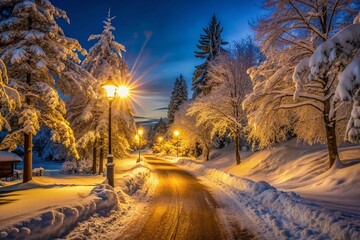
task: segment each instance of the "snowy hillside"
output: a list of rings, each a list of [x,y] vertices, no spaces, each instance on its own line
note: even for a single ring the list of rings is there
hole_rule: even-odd
[[[252,152],[241,151],[242,161],[240,165],[235,165],[234,153],[232,145],[228,146],[223,149],[214,150],[209,161],[204,163],[205,166],[222,170],[234,175],[250,179],[256,181],[265,181],[279,189],[287,191],[293,191],[299,194],[303,197],[320,202],[330,208],[345,210],[360,214],[360,145],[352,145],[344,146],[339,148],[340,155],[343,165],[337,168],[333,168],[328,171],[327,148],[323,145],[316,145],[310,146],[306,144],[300,144],[293,141],[288,141],[273,148],[252,153]]]
[[[344,166],[327,170],[325,148],[321,146],[315,146],[311,147],[303,145],[295,146],[295,142],[288,142],[270,150],[261,151],[254,153],[248,152],[239,166],[234,165],[232,146],[212,152],[213,159],[207,162],[198,162],[184,158],[177,159],[167,157],[168,161],[174,162],[186,170],[196,175],[204,184],[210,188],[212,193],[222,206],[222,216],[235,211],[242,216],[242,224],[253,232],[255,236],[262,237],[266,239],[359,239],[360,235],[359,177],[359,146],[343,147],[340,155],[345,159]],[[346,167],[347,174],[343,174]],[[267,181],[276,187],[271,186]],[[315,203],[312,199],[317,199]]]

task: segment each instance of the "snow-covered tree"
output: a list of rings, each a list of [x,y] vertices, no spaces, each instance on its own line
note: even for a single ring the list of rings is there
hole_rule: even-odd
[[[21,104],[20,97],[17,91],[14,89],[8,86],[9,82],[8,81],[8,77],[6,67],[3,61],[0,58],[0,132],[4,127],[7,131],[11,131],[11,127],[7,119],[7,115],[13,111],[14,111],[17,106]]]
[[[241,159],[239,150],[241,145],[241,140],[244,135],[244,128],[246,125],[246,115],[242,108],[242,103],[246,96],[251,90],[251,82],[249,77],[246,72],[249,67],[257,64],[259,53],[250,38],[249,38],[236,45],[235,49],[227,54],[222,54],[214,61],[209,65],[208,74],[209,82],[213,87],[212,91],[207,95],[199,97],[191,104],[188,113],[196,118],[196,125],[199,126],[205,125],[211,129],[211,136],[213,137],[217,134],[220,136],[228,136],[234,139],[235,145],[235,154],[236,164],[240,164]]]
[[[174,116],[176,112],[179,108],[182,103],[188,100],[188,96],[187,85],[185,79],[184,80],[182,73],[175,81],[172,93],[168,107],[168,124],[171,125],[174,121]]]
[[[176,130],[180,132],[181,136],[181,149],[185,150],[190,155],[197,157],[201,154],[205,160],[209,160],[210,151],[213,144],[211,134],[211,129],[204,125],[198,125],[196,121],[196,117],[189,115],[188,111],[191,106],[191,101],[187,101],[181,105],[179,109],[175,114],[175,120],[171,127],[171,132]],[[196,152],[200,149],[200,153]]]
[[[330,72],[309,83],[305,84],[300,88],[298,84],[294,85],[292,77],[295,68],[298,63],[313,54],[317,46],[324,42],[349,23],[349,18],[355,14],[355,9],[358,8],[358,3],[350,0],[306,1],[295,0],[291,1],[275,1],[269,0],[264,3],[264,8],[269,14],[258,20],[254,27],[256,31],[257,38],[261,43],[261,49],[267,59],[260,66],[249,69],[253,82],[253,91],[246,100],[244,105],[249,113],[249,123],[251,127],[250,138],[259,142],[261,147],[268,146],[293,134],[309,143],[322,142],[328,145],[330,167],[338,156],[337,147],[337,132],[341,132],[345,126],[344,118],[329,119],[331,99],[334,94],[336,83]],[[294,78],[304,78],[298,74],[301,67],[307,64],[301,63],[295,71]],[[339,109],[345,115],[346,109]]]
[[[193,74],[192,84],[193,94],[193,98],[195,98],[202,93],[206,95],[211,90],[211,86],[208,82],[208,78],[207,75],[209,63],[217,57],[221,53],[226,51],[221,47],[227,44],[222,38],[222,33],[223,29],[220,22],[214,14],[211,19],[207,27],[203,28],[204,34],[200,34],[200,38],[199,43],[196,47],[201,51],[195,51],[195,58],[205,59],[205,62],[195,67],[195,70]]]
[[[335,122],[336,118],[336,113],[342,105],[340,101],[346,102],[353,101],[353,108],[347,126],[345,134],[345,139],[356,143],[360,141],[360,94],[360,15],[359,13],[352,24],[347,26],[330,39],[318,46],[314,53],[308,58],[306,58],[297,65],[294,74],[294,79],[297,85],[297,94],[302,91],[304,85],[325,77],[327,77],[334,82],[338,82],[334,97],[332,99],[332,111],[330,112],[329,121]]]
[[[88,74],[75,64],[80,62],[77,52],[86,53],[75,39],[66,37],[56,22],[55,18],[61,18],[70,22],[65,12],[55,7],[48,0],[0,0],[0,55],[7,67],[10,84],[21,94],[22,107],[17,111],[13,111],[10,117],[13,121],[12,131],[5,138],[0,145],[2,149],[14,150],[23,141],[25,151],[24,158],[24,182],[31,180],[32,176],[32,136],[36,134],[42,125],[49,127],[52,131],[52,139],[66,146],[74,157],[78,157],[75,145],[75,140],[72,130],[64,117],[65,111],[65,104],[59,96],[58,91],[68,94],[78,91],[87,91]]]
[[[150,129],[148,135],[148,139],[149,145],[150,147],[154,146],[154,144],[158,142],[158,137],[160,137],[164,138],[165,135],[167,131],[167,125],[163,118],[160,118],[158,122],[151,128]]]
[[[97,147],[100,147],[100,163],[103,159],[102,153],[107,144],[108,124],[108,101],[101,90],[101,85],[110,79],[119,85],[124,85],[128,84],[129,78],[128,66],[122,57],[122,52],[125,51],[125,47],[119,43],[116,42],[113,33],[115,29],[112,25],[112,18],[109,11],[108,16],[104,22],[104,28],[103,33],[89,36],[89,41],[94,40],[98,40],[91,49],[81,65],[97,80],[91,83],[92,87],[97,90],[95,97],[80,93],[75,95],[70,98],[68,102],[68,112],[67,116],[75,133],[77,141],[77,146],[83,158],[88,158],[91,147],[93,150],[93,170],[95,173],[96,165]],[[113,148],[115,157],[122,157],[126,156],[130,146],[130,142],[135,129],[135,125],[131,105],[124,99],[116,98],[112,104],[112,121],[114,134],[113,139]]]

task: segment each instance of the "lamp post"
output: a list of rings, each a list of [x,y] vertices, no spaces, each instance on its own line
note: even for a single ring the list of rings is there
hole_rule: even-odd
[[[138,149],[139,155],[139,157],[137,162],[140,162],[141,152],[140,154],[141,141],[143,133],[143,129],[139,129],[138,132],[138,136],[137,134],[139,141]]]
[[[101,85],[101,87],[105,90],[106,94],[107,99],[108,97],[109,103],[109,108],[108,129],[108,160],[106,165],[107,169],[107,176],[108,184],[113,187],[114,187],[114,168],[115,164],[113,163],[112,146],[111,138],[112,136],[112,132],[111,117],[112,113],[111,109],[113,100],[119,95],[121,97],[126,97],[129,92],[129,89],[124,86],[119,87],[115,82],[109,79],[108,81]]]
[[[178,135],[179,137],[179,131],[175,130],[177,131],[174,131],[174,135],[176,136],[176,157],[178,157],[178,149],[179,145],[178,147],[179,140]]]

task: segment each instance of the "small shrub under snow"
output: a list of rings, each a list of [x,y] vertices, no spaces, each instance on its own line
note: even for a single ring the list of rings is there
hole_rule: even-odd
[[[62,166],[61,172],[65,174],[91,174],[92,172],[92,161],[88,159],[82,159],[78,160],[73,160],[65,161]]]

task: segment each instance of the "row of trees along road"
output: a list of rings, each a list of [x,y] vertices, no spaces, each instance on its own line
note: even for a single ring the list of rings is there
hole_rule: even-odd
[[[77,133],[88,130],[76,129],[76,123],[67,121],[65,117],[66,111],[66,106],[64,102],[59,96],[59,92],[87,103],[92,99],[98,99],[97,88],[103,79],[98,80],[94,73],[97,67],[101,68],[108,73],[119,65],[113,66],[113,61],[122,66],[121,71],[123,75],[123,69],[127,70],[126,64],[122,61],[116,59],[112,53],[106,53],[112,57],[107,58],[104,52],[97,51],[96,45],[90,51],[91,55],[87,59],[87,67],[79,65],[80,61],[77,52],[86,55],[86,50],[82,48],[77,40],[65,36],[55,19],[64,19],[70,22],[65,12],[55,7],[48,1],[5,0],[0,2],[0,55],[8,71],[8,86],[4,87],[7,82],[5,71],[1,68],[2,81],[0,86],[1,108],[0,127],[5,126],[8,131],[0,145],[0,149],[14,150],[18,146],[24,146],[24,172],[23,181],[26,182],[32,179],[32,137],[38,133],[40,127],[45,126],[51,130],[51,140],[60,143],[68,149],[69,158],[78,159],[79,155],[77,144],[71,124]],[[93,36],[101,41],[113,40],[111,22],[112,18],[108,17],[103,35]],[[109,43],[117,54],[117,59],[121,59],[120,50],[125,50],[122,46],[113,42]],[[68,116],[71,121],[72,114],[80,115],[84,108],[71,108]],[[91,61],[97,57],[100,58],[104,57],[108,62],[101,65]],[[99,130],[102,110],[95,114],[91,109],[87,109],[86,114],[99,115]],[[131,110],[127,107],[127,119],[132,117]],[[119,73],[115,72],[116,76],[112,75],[106,77],[120,77]],[[124,120],[125,124],[132,125],[128,121]],[[127,144],[122,141],[123,146]]]
[[[210,149],[213,145],[212,139],[216,136],[229,136],[235,140],[235,163],[240,164],[240,156],[238,148],[240,137],[245,138],[260,148],[269,147],[290,137],[296,137],[310,144],[323,143],[328,145],[329,168],[336,162],[340,163],[337,145],[345,139],[358,143],[360,136],[360,131],[356,130],[360,124],[357,104],[359,95],[356,83],[357,76],[355,67],[360,45],[356,21],[351,30],[341,30],[350,24],[358,13],[360,2],[345,0],[317,1],[280,1],[264,0],[263,10],[267,13],[253,22],[252,26],[256,34],[256,40],[260,46],[261,53],[249,37],[224,49],[225,41],[221,38],[222,28],[214,15],[211,20],[208,27],[204,28],[204,34],[201,33],[198,47],[201,51],[195,53],[195,57],[205,59],[204,63],[196,67],[192,84],[194,92],[193,99],[182,105],[175,114],[174,123],[169,127],[181,130],[188,137],[182,141],[183,147],[199,146],[203,151],[203,156],[208,159]],[[340,101],[354,101],[353,111],[350,106]]]
[[[249,72],[253,82],[254,90],[247,98],[244,105],[248,112],[249,132],[250,139],[259,143],[261,147],[266,147],[283,140],[291,133],[310,144],[318,142],[327,144],[328,148],[329,162],[330,167],[339,159],[337,147],[338,142],[342,141],[349,113],[348,106],[344,105],[338,110],[337,117],[330,118],[331,102],[333,98],[338,81],[337,75],[343,70],[338,68],[327,69],[320,74],[312,81],[306,81],[308,75],[304,73],[301,77],[306,84],[300,85],[295,68],[300,61],[310,56],[316,51],[317,47],[328,40],[353,20],[359,9],[359,2],[348,0],[310,1],[275,1],[269,0],[264,2],[264,9],[268,14],[258,20],[253,26],[262,51],[267,59],[257,67],[250,68]],[[293,82],[293,74],[296,83]]]

